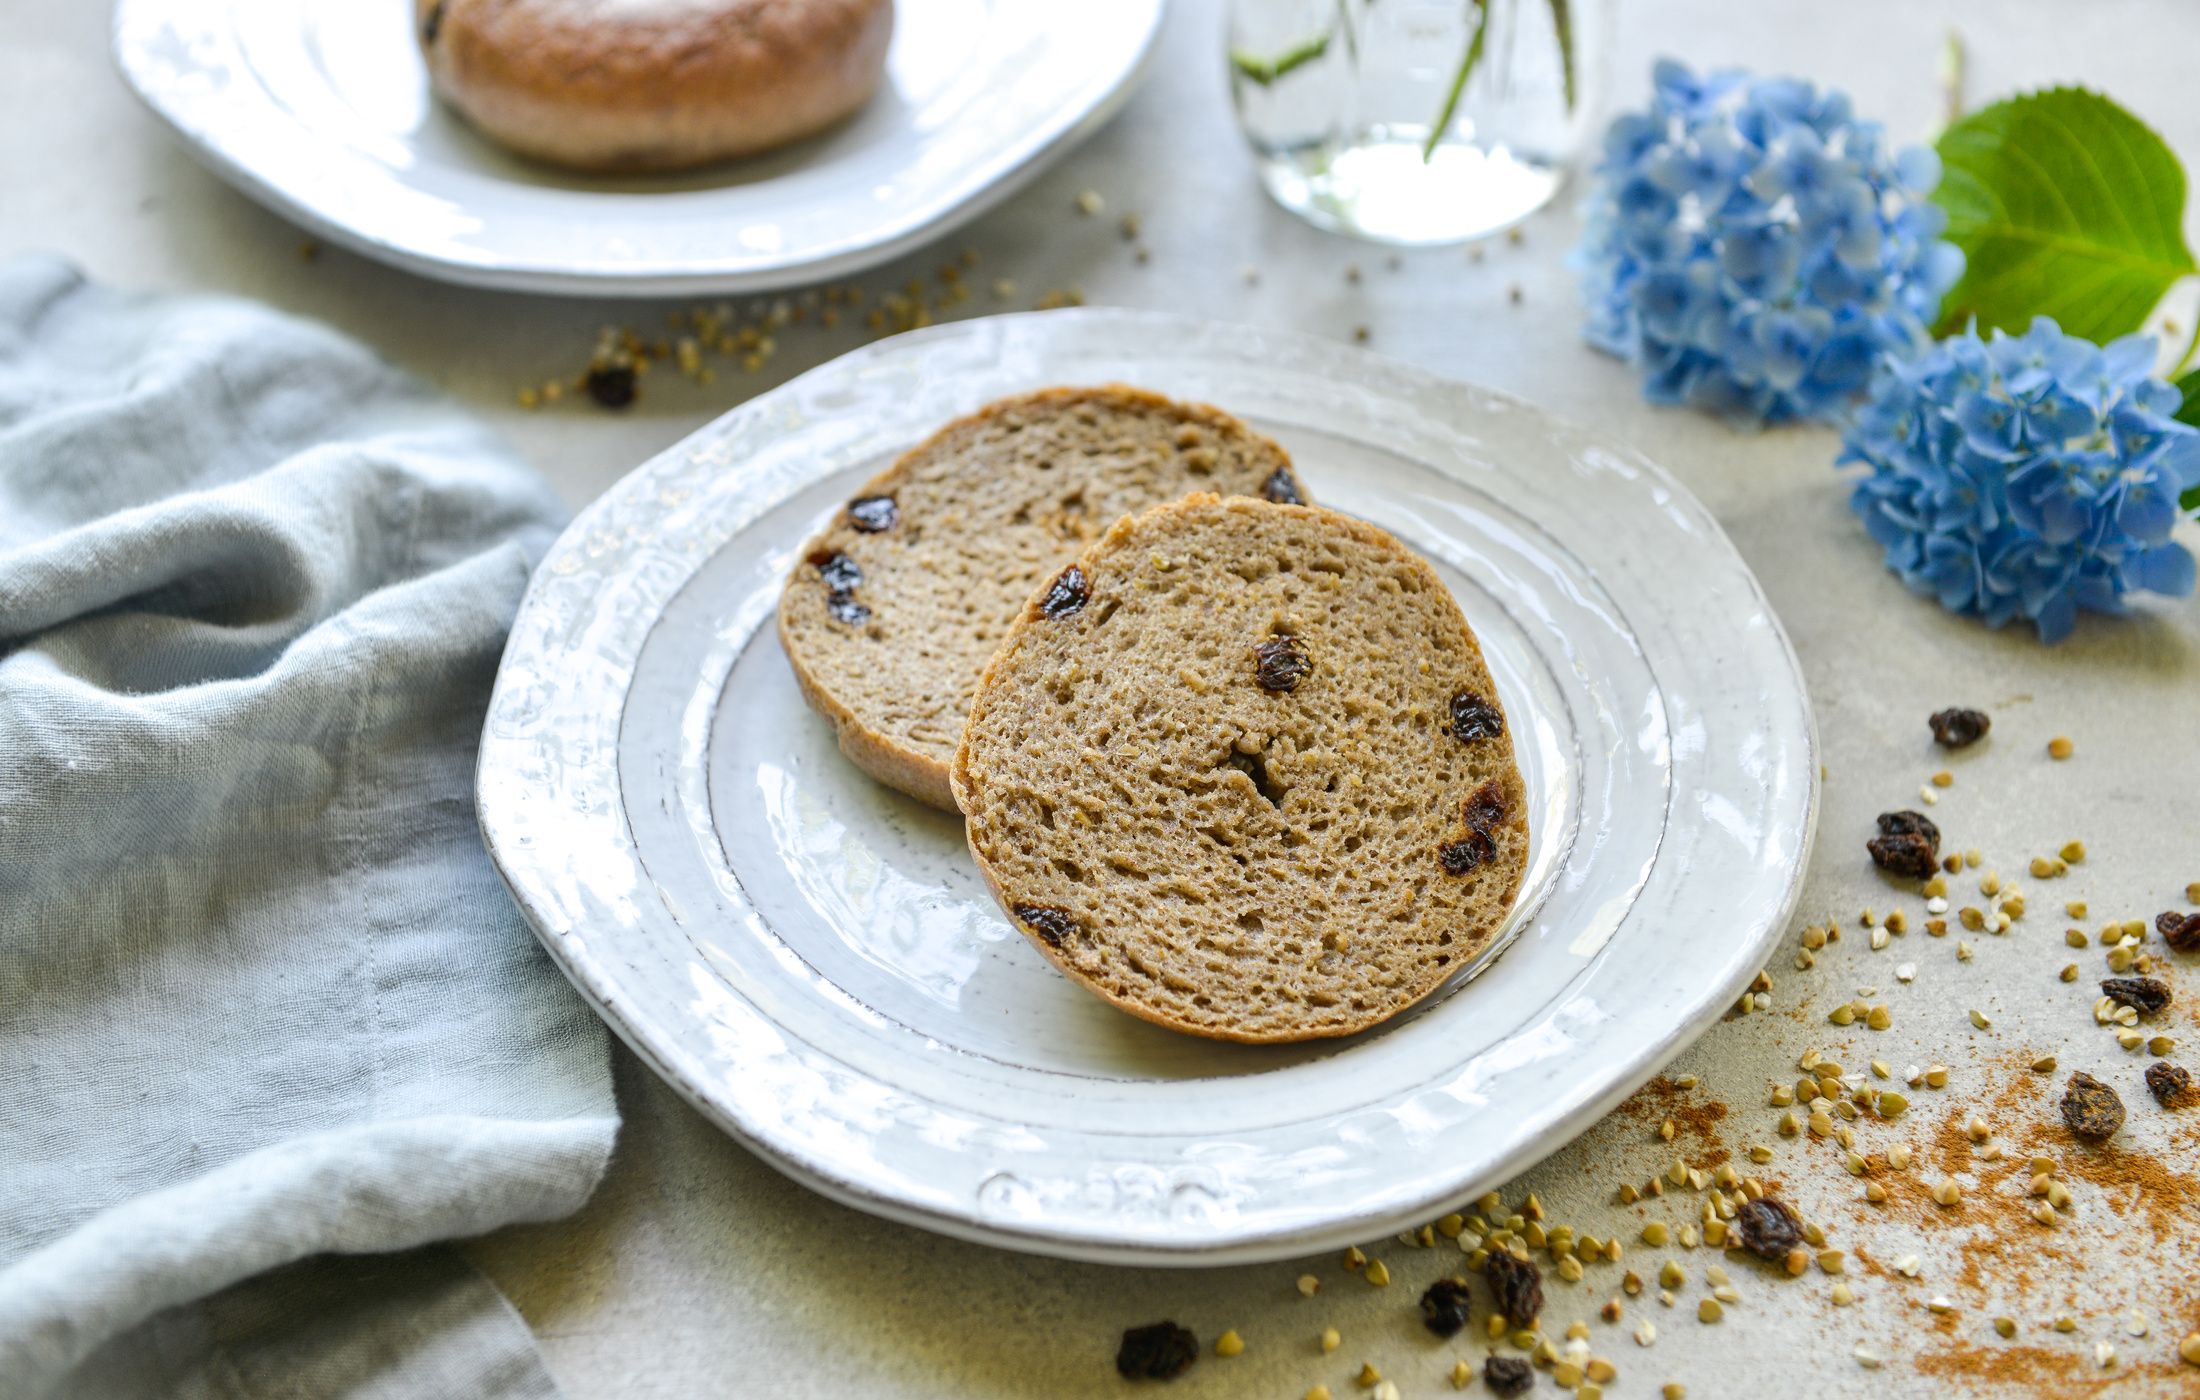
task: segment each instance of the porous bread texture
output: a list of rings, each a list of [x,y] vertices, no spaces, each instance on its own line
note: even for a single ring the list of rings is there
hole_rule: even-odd
[[[1378,528],[1322,509],[1199,495],[1121,521],[1076,562],[1078,574],[1034,595],[985,671],[953,770],[972,853],[1004,909],[1049,959],[1120,1009],[1184,1032],[1242,1042],[1285,1042],[1353,1034],[1398,1013],[1438,987],[1497,934],[1517,897],[1529,850],[1525,792],[1488,670],[1460,609],[1428,565]]]
[[[1300,496],[1284,449],[1217,409],[1116,385],[1050,389],[998,401],[943,428],[852,494],[851,503],[890,500],[892,524],[873,529],[887,512],[875,505],[845,509],[798,554],[779,603],[779,636],[808,704],[834,723],[842,752],[866,773],[933,806],[955,810],[948,774],[978,677],[1029,595],[1121,516],[1197,491]],[[835,593],[851,566],[861,581]]]

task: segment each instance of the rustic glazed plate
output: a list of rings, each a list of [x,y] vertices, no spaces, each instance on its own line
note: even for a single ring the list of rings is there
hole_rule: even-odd
[[[1517,402],[1315,338],[1126,311],[1064,311],[963,322],[868,347],[753,400],[632,474],[576,521],[542,565],[517,620],[485,728],[479,802],[489,849],[550,953],[641,1057],[728,1132],[818,1191],[885,1216],[1008,1247],[1096,1260],[1194,1264],[1269,1259],[1362,1240],[1426,1220],[1541,1158],[1608,1109],[1730,1006],[1763,962],[1799,891],[1816,809],[1815,731],[1794,657],[1762,591],[1706,511],[1653,463]],[[1321,501],[1389,528],[1432,561],[1476,628],[1514,730],[1531,803],[1532,859],[1506,942],[1412,1012],[1348,1040],[1293,1047],[1245,1047],[1184,1037],[1115,1011],[1056,972],[1001,915],[970,863],[958,821],[871,782],[838,755],[830,726],[804,709],[772,625],[779,586],[803,541],[867,476],[948,419],[1012,391],[1116,379],[1224,405],[1284,442]]]
[[[881,90],[855,119],[822,136],[756,159],[675,177],[588,178],[517,160],[475,133],[434,100],[413,39],[411,0],[118,0],[113,51],[126,80],[212,170],[244,192],[330,241],[421,275],[479,286],[562,294],[655,296],[763,290],[849,274],[923,245],[992,206],[1106,120],[1130,94],[1157,33],[1165,0],[1070,4],[1057,0],[898,0],[896,34]]]

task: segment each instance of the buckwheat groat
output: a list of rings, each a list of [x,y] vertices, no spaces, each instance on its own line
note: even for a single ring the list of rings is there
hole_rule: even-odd
[[[938,807],[954,809],[947,773],[978,676],[1032,591],[1123,515],[1200,490],[1298,501],[1302,493],[1284,450],[1224,412],[1121,386],[1053,389],[1000,401],[946,426],[855,493],[831,525],[805,546],[782,594],[779,634],[808,704],[835,724],[842,752],[873,777]]]
[[[1126,519],[1032,596],[981,680],[953,773],[976,862],[1014,921],[1057,964],[1122,1010],[1183,1031],[1242,1042],[1281,1042],[1348,1034],[1378,1023],[1426,995],[1493,938],[1516,899],[1529,849],[1524,794],[1505,719],[1473,635],[1452,598],[1427,565],[1377,528],[1322,509],[1200,494]]]

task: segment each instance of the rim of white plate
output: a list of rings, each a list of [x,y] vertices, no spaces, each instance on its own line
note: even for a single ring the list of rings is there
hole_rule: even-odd
[[[1209,1264],[1285,1257],[1392,1232],[1531,1165],[1609,1110],[1722,1013],[1757,971],[1798,897],[1817,817],[1817,738],[1798,664],[1767,599],[1710,514],[1664,471],[1633,452],[1506,397],[1313,337],[1142,312],[1081,309],[958,322],[863,348],[749,402],[636,470],[580,516],[548,554],[522,605],[485,726],[478,786],[484,836],[506,882],[554,958],[637,1054],[710,1118],[793,1177],[844,1203],[955,1236],[1037,1252],[1114,1262]],[[1167,391],[1230,378],[1286,413],[1291,396],[1335,392],[1370,433],[1457,435],[1476,478],[1547,508],[1562,496],[1519,474],[1532,466],[1595,478],[1603,506],[1632,491],[1635,537],[1594,536],[1628,600],[1627,628],[1650,666],[1696,664],[1698,685],[1727,669],[1747,690],[1676,698],[1670,673],[1656,675],[1660,705],[1686,704],[1686,724],[1673,730],[1667,833],[1629,903],[1550,1005],[1528,1009],[1542,1029],[1563,1013],[1598,1031],[1566,1078],[1511,1091],[1509,1131],[1491,1130],[1463,1100],[1424,1146],[1431,1161],[1366,1163],[1313,1214],[1240,1206],[1231,1175],[1256,1179],[1244,1162],[1110,1178],[1097,1204],[1078,1194],[1091,1179],[1047,1174],[1123,1146],[1126,1137],[976,1120],[962,1105],[949,1110],[790,1032],[727,982],[689,931],[695,916],[654,881],[637,848],[619,764],[624,710],[654,617],[745,523],[821,475],[854,468],[990,396],[1055,381],[1130,376]],[[1754,792],[1765,814],[1745,867],[1683,872],[1668,836],[1695,840],[1748,817],[1736,805]],[[1220,1143],[1183,1129],[1141,1135],[1137,1147],[1165,1164],[1201,1149],[1243,1148],[1253,1131]],[[1671,568],[1687,568],[1703,587],[1649,628],[1637,624]],[[1548,460],[1512,466],[1465,453],[1478,428]],[[1381,1085],[1371,1101],[1422,1114],[1439,1099],[1422,1083]],[[871,1137],[851,1151],[845,1122],[811,1123],[857,1101]],[[783,1103],[770,1099],[773,1076],[814,1080]],[[1623,1021],[1593,1003],[1597,995],[1636,999]],[[1430,469],[1461,480],[1470,465],[1430,461]],[[851,1024],[872,1013],[838,993]],[[1674,954],[1648,935],[1690,939]],[[1703,645],[1690,660],[1676,626]],[[1270,1179],[1290,1169],[1270,1148]],[[1661,978],[1661,955],[1687,975]],[[1683,799],[1700,811],[1675,823]]]

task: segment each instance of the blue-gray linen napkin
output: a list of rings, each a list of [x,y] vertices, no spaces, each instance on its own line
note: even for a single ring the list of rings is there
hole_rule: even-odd
[[[496,1397],[556,1395],[525,1325],[445,1241],[574,1211],[600,1180],[617,1126],[602,1028],[529,936],[482,850],[470,797],[479,725],[509,623],[560,512],[541,480],[489,433],[353,344],[323,330],[232,299],[127,294],[93,285],[56,259],[0,262],[0,1397]]]

